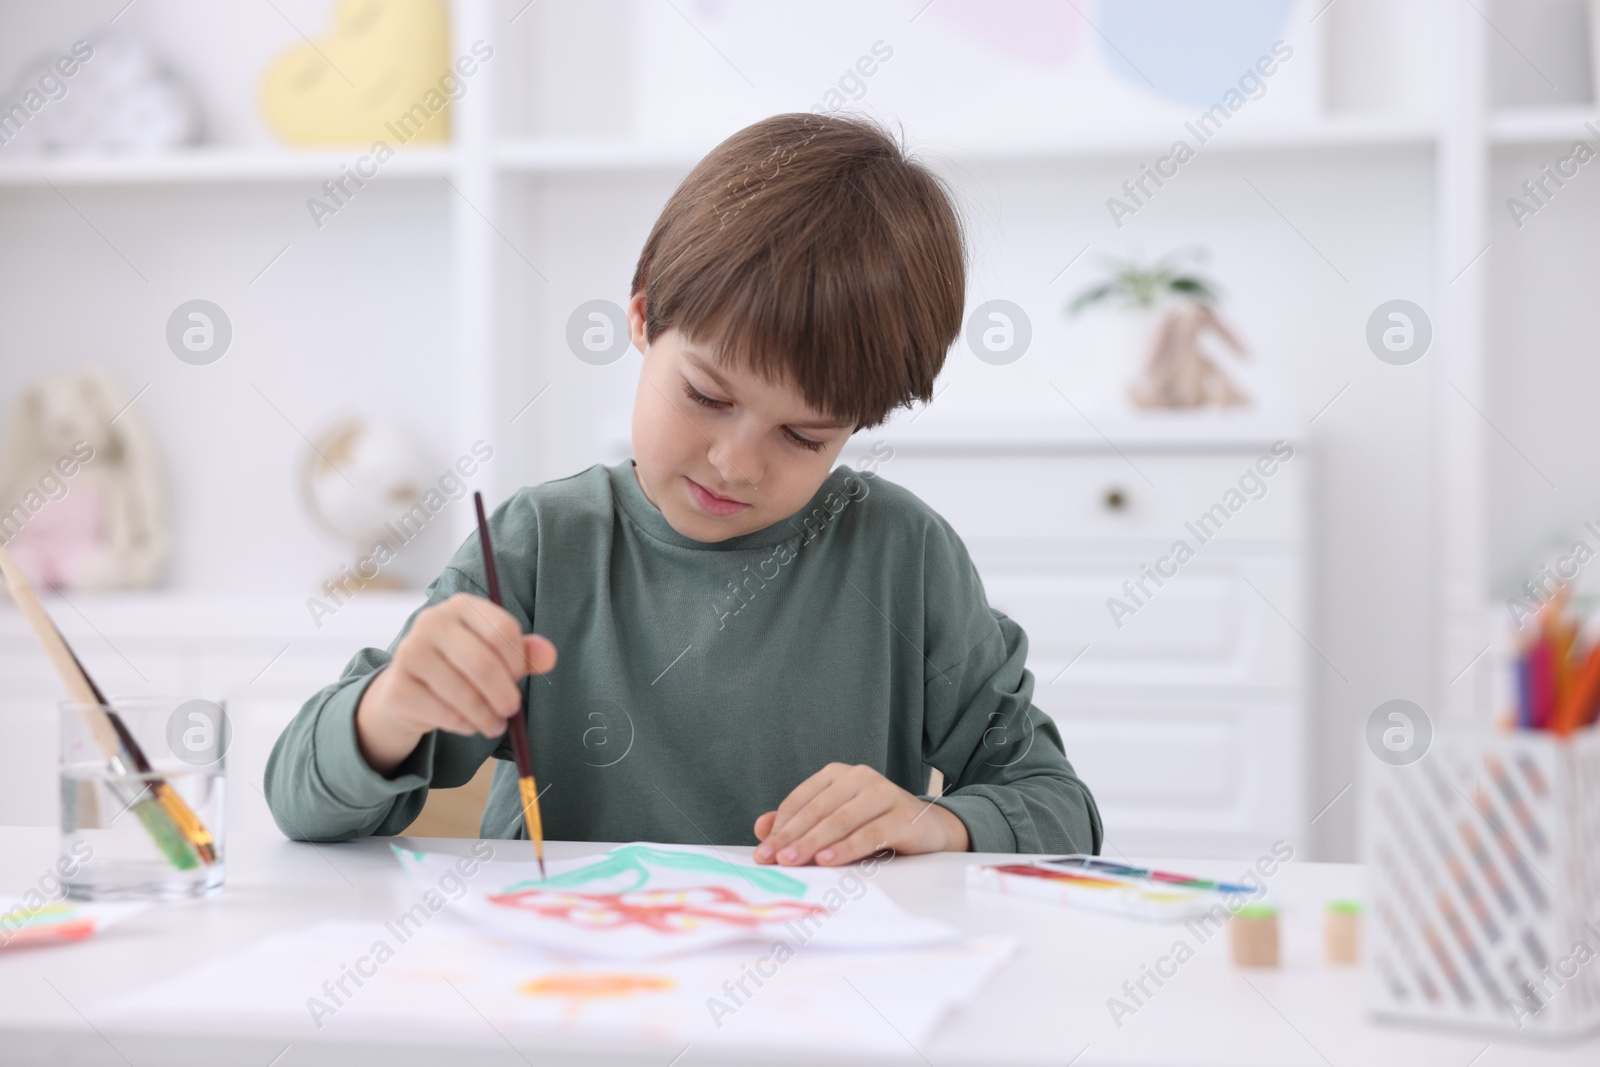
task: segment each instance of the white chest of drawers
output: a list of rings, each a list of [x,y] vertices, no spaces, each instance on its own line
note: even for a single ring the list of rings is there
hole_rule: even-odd
[[[1063,441],[1017,435],[912,436],[889,429],[878,436],[894,449],[877,473],[912,490],[948,520],[969,548],[992,605],[1013,617],[1028,634],[1036,704],[1055,721],[1075,767],[1094,792],[1106,823],[1108,854],[1255,856],[1278,838],[1297,841],[1306,828],[1306,661],[1312,650],[1304,576],[1311,459],[1297,442],[1267,433],[1098,437]],[[852,443],[844,462],[868,454],[876,439]]]

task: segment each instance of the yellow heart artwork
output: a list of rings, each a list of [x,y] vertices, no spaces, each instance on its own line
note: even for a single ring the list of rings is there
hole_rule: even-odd
[[[286,143],[304,145],[369,144],[376,139],[439,142],[450,138],[448,99],[439,89],[439,81],[448,71],[449,20],[444,0],[337,0],[332,34],[288,49],[268,67],[261,84],[261,105],[268,124]]]

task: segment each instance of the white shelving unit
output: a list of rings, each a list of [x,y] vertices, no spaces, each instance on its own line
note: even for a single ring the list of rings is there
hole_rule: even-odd
[[[338,173],[340,165],[348,163],[351,153],[339,150],[315,150],[247,149],[200,147],[179,152],[150,156],[120,158],[62,157],[11,158],[0,162],[0,185],[16,187],[46,187],[50,185],[103,186],[246,184],[319,181]],[[442,178],[460,169],[457,153],[449,149],[411,148],[398,154],[383,170],[383,178]]]
[[[1489,122],[1489,136],[1496,146],[1527,145],[1569,145],[1576,140],[1596,141],[1596,135],[1586,129],[1585,123],[1600,124],[1600,111],[1590,107],[1573,106],[1569,107],[1525,108],[1492,112]]]
[[[252,115],[254,85],[268,57],[326,22],[325,0],[285,0],[274,10],[228,12],[184,0],[143,0],[116,24],[162,47],[215,106],[215,144],[154,159],[16,159],[0,149],[0,406],[29,378],[96,360],[136,391],[171,465],[178,544],[171,596],[311,595],[345,550],[319,537],[302,515],[291,473],[312,430],[343,410],[378,412],[419,428],[444,468],[478,438],[497,449],[477,480],[491,498],[610,457],[627,421],[637,357],[599,368],[580,363],[564,348],[565,317],[585,299],[624,301],[634,258],[662,201],[709,145],[648,138],[628,117],[639,96],[630,18],[644,0],[583,3],[459,0],[452,5],[455,42],[492,41],[497,51],[453,108],[450,146],[403,149],[345,211],[314,228],[304,202],[360,150],[278,148]],[[1296,427],[1317,459],[1310,574],[1311,749],[1325,754],[1308,773],[1307,810],[1317,811],[1355,776],[1366,713],[1396,695],[1464,713],[1473,702],[1489,581],[1528,539],[1517,527],[1492,551],[1489,499],[1533,492],[1500,441],[1541,433],[1529,399],[1508,410],[1490,357],[1529,323],[1512,291],[1536,272],[1555,231],[1511,247],[1491,219],[1515,184],[1500,172],[1579,136],[1600,113],[1588,100],[1505,108],[1490,81],[1508,46],[1490,26],[1501,8],[1444,0],[1343,0],[1320,16],[1329,89],[1323,117],[1229,129],[1125,232],[1109,225],[1103,203],[1135,165],[1171,143],[1172,129],[1139,128],[1028,143],[927,147],[922,153],[962,195],[975,250],[970,302],[1006,295],[1033,314],[1038,357],[995,369],[957,351],[927,420],[957,444],[1004,420],[1087,439],[1094,434],[1042,384],[1074,373],[1086,337],[1057,312],[1101,252],[1155,254],[1190,242],[1211,245],[1236,317],[1277,387],[1270,420]],[[105,27],[123,5],[108,1],[8,9],[0,17],[0,70]],[[197,295],[218,301],[234,317],[236,350],[209,368],[179,366],[160,340],[169,309]],[[1421,302],[1435,318],[1434,352],[1411,368],[1383,367],[1364,350],[1363,325],[1375,305],[1398,296]],[[1353,856],[1355,814],[1338,804],[1314,827],[1318,855]],[[456,504],[428,553],[418,572],[433,570],[469,527],[468,509]],[[1600,218],[1587,191],[1573,191],[1580,226]],[[1587,324],[1572,310],[1557,332],[1582,338]],[[710,46],[693,63],[723,63]]]

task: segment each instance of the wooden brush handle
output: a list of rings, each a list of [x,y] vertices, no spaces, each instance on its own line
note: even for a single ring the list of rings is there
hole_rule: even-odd
[[[0,570],[13,597],[61,679],[73,701],[83,706],[86,721],[97,743],[108,760],[120,756],[122,748],[117,732],[103,709],[92,685],[58,631],[32,586],[7,550],[0,545]]]

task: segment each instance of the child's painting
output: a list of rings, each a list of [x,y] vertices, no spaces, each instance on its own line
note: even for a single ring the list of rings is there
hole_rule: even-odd
[[[781,868],[736,862],[712,849],[632,843],[595,857],[549,864],[549,877],[541,880],[535,863],[490,861],[479,864],[470,880],[455,875],[457,857],[393,847],[398,860],[418,888],[460,884],[453,906],[466,918],[521,942],[579,955],[645,960],[749,940],[770,942],[776,937],[820,946],[856,949],[916,947],[952,941],[958,932],[945,924],[907,915],[858,869]]]

